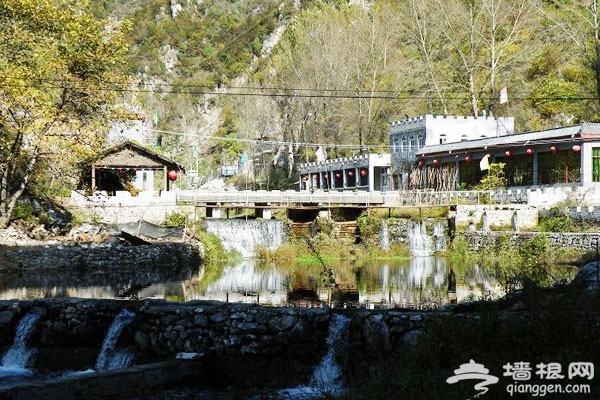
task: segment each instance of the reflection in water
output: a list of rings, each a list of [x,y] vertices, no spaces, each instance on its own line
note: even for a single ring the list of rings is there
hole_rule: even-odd
[[[397,307],[414,308],[428,308],[473,299],[496,298],[502,295],[501,286],[488,270],[477,265],[457,265],[443,258],[431,256],[421,256],[402,261],[341,262],[331,265],[337,287],[333,289],[323,284],[321,266],[257,266],[253,260],[247,259],[237,265],[225,265],[215,269],[203,265],[194,271],[163,272],[159,271],[120,271],[111,276],[82,276],[69,272],[47,274],[0,274],[0,299],[25,299],[51,297],[110,298],[161,298],[173,301],[214,300],[225,302],[252,303],[277,306],[319,307],[323,306],[381,308]]]

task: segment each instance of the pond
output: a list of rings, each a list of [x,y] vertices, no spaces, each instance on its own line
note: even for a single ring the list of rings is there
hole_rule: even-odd
[[[194,270],[181,271],[177,273],[156,273],[125,271],[115,276],[83,276],[72,271],[57,270],[23,274],[17,273],[0,273],[0,300],[69,297],[106,299],[138,299],[157,298],[172,301],[211,300],[226,302],[253,303],[267,306],[391,308],[395,307],[425,309],[434,308],[445,304],[472,300],[497,298],[503,295],[504,285],[497,278],[497,271],[472,263],[468,264],[453,262],[442,257],[429,256],[398,260],[348,261],[322,264],[260,265],[251,259],[245,259],[237,263],[202,265]],[[554,276],[559,275],[568,280],[574,276],[576,269],[569,267],[554,267]]]

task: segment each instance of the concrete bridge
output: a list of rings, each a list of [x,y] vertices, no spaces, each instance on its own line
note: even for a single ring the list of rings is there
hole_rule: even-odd
[[[357,209],[373,208],[432,207],[445,207],[462,204],[489,204],[491,198],[496,203],[526,202],[526,195],[520,199],[510,198],[509,192],[499,193],[476,191],[453,191],[445,192],[423,191],[326,191],[322,190],[308,191],[268,191],[264,190],[252,191],[215,191],[178,190],[174,191],[144,191],[135,196],[123,190],[110,195],[104,192],[97,192],[92,196],[86,196],[82,193],[73,191],[70,198],[63,198],[62,203],[65,207],[84,214],[99,222],[108,223],[125,223],[143,220],[161,224],[173,213],[184,213],[195,217],[204,215],[209,218],[222,218],[221,211],[228,213],[230,209],[241,208],[255,209],[257,217],[269,219],[271,211],[276,209],[299,210],[306,209],[319,210],[336,208]]]
[[[379,192],[357,191],[283,191],[275,190],[271,191],[259,190],[257,191],[220,191],[216,192],[202,191],[178,191],[176,197],[177,204],[185,205],[208,206],[214,205],[238,207],[265,208],[313,207],[342,207],[346,206],[353,207],[357,206],[372,207],[410,207],[449,206],[463,203],[478,204],[491,198],[494,192],[462,191],[441,192],[425,191],[391,191]]]

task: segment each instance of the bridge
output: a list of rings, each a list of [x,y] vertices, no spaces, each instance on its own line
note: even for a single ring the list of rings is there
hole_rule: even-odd
[[[423,191],[394,191],[378,192],[356,191],[281,191],[277,190],[269,191],[264,190],[252,191],[197,191],[187,190],[177,192],[177,203],[182,205],[265,208],[314,207],[354,207],[358,206],[391,208],[405,207],[447,206],[461,204],[488,204],[492,198],[496,202],[512,202],[504,194],[491,191],[451,191],[445,192]]]

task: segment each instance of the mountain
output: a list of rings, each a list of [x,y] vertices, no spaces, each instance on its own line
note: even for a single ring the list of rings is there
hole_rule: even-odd
[[[194,168],[198,154],[201,173],[212,174],[222,165],[235,165],[245,151],[254,168],[244,176],[258,175],[258,180],[284,186],[291,178],[289,164],[274,170],[272,160],[286,160],[290,157],[276,157],[291,149],[294,162],[312,160],[319,145],[325,145],[330,156],[345,156],[372,151],[385,151],[388,145],[388,126],[391,121],[427,113],[442,115],[514,115],[518,132],[598,120],[600,84],[600,42],[592,27],[600,12],[587,3],[558,0],[542,3],[532,0],[480,0],[472,2],[432,0],[171,0],[107,0],[90,3],[90,9],[97,17],[117,21],[128,19],[135,25],[129,37],[130,54],[126,73],[136,78],[139,87],[126,93],[124,100],[150,130],[152,138],[168,156]],[[500,91],[508,95],[500,102]]]

